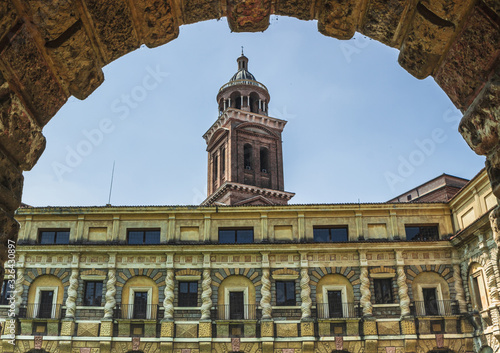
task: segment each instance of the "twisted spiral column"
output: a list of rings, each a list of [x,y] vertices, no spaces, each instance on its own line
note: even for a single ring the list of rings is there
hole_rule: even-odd
[[[106,293],[105,297],[106,301],[104,308],[104,319],[111,319],[113,316],[113,310],[116,304],[115,296],[116,294],[116,280],[115,269],[108,269],[108,279],[106,285]]]
[[[19,309],[22,302],[22,296],[24,289],[23,283],[24,281],[24,268],[18,268],[16,272],[15,293],[15,315],[17,316],[19,313]]]
[[[75,316],[76,308],[76,304],[78,285],[78,277],[79,271],[75,267],[72,271],[71,276],[69,282],[68,294],[66,302],[66,318],[74,318]]]
[[[371,316],[372,314],[371,292],[370,289],[370,281],[368,275],[368,270],[366,266],[361,267],[360,282],[361,280],[360,290],[361,294],[360,303],[363,309],[363,316]]]
[[[308,269],[304,267],[301,271],[301,278],[300,282],[301,292],[301,298],[302,302],[301,307],[302,316],[301,319],[311,318],[311,313],[312,301],[310,296],[311,292],[310,285],[309,287],[310,278],[308,274]]]
[[[402,317],[410,315],[410,299],[408,293],[408,287],[406,281],[406,276],[404,266],[397,266],[397,277],[398,293],[400,301],[400,308]]]
[[[467,312],[467,307],[465,299],[465,294],[462,281],[462,277],[460,271],[460,267],[458,264],[454,264],[453,267],[453,275],[456,294],[456,298],[458,302],[460,311],[460,313],[464,313]]]
[[[487,278],[489,290],[490,292],[490,296],[493,303],[498,304],[500,300],[497,284],[493,267],[492,262],[489,257],[485,252],[482,256],[484,260],[484,266],[485,274]]]
[[[174,318],[174,307],[173,303],[174,299],[174,273],[173,269],[168,269],[165,282],[165,288],[164,292],[165,298],[163,302],[164,310],[164,318],[169,320]]]
[[[462,261],[461,266],[462,285],[466,284],[466,287],[463,286],[465,293],[465,298],[466,302],[470,302],[470,291],[468,279],[468,263]]]
[[[201,313],[201,318],[202,320],[206,319],[210,319],[211,315],[212,299],[211,300],[212,292],[211,284],[212,282],[210,269],[204,269],[203,276],[202,289],[202,293],[201,300],[202,298]]]
[[[272,308],[271,303],[271,289],[270,272],[268,268],[263,269],[261,283],[262,281],[261,294],[262,298],[260,302],[260,306],[262,307],[262,319],[271,319]]]

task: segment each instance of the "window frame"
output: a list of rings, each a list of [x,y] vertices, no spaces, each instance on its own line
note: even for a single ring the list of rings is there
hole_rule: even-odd
[[[104,284],[102,280],[84,280],[84,292],[82,305],[87,307],[90,306],[102,306],[102,295],[104,287]],[[88,285],[89,283],[93,283],[94,285],[98,283],[102,284],[101,285],[99,305],[95,303],[96,299],[96,286],[94,289],[93,301],[91,305],[86,302]]]
[[[68,228],[48,228],[46,229],[38,229],[38,236],[37,240],[39,245],[65,245],[70,243],[71,230]],[[53,242],[46,243],[42,243],[42,237],[43,233],[50,233],[52,232],[54,233],[54,237]],[[59,243],[57,242],[58,234],[61,233],[67,233],[68,240],[67,242]]]
[[[440,240],[439,225],[439,223],[420,224],[416,223],[418,224],[406,224],[404,225],[405,229],[405,239],[408,241],[436,241]],[[409,239],[408,237],[408,233],[407,228],[417,228],[435,228],[436,230],[436,238],[434,239],[422,239],[421,235],[419,239],[415,239],[418,235],[422,233],[422,230],[420,229],[418,234]]]
[[[296,284],[294,280],[277,280],[276,279],[275,284],[276,306],[297,306],[296,293]],[[284,298],[285,298],[284,302],[278,302],[278,290],[279,292],[278,285],[284,285],[283,290],[284,288]],[[287,284],[293,284],[293,297],[291,298],[287,298],[288,288],[287,289]],[[292,301],[293,299],[293,303],[289,303],[288,301]]]
[[[349,240],[349,226],[347,225],[316,225],[318,226],[313,226],[313,242],[322,243],[333,243],[348,242]],[[332,229],[345,229],[346,231],[346,240],[333,240],[332,232]],[[316,236],[315,231],[320,230],[326,230],[324,229],[328,230],[328,237],[329,237],[328,241],[326,241],[316,240]]]
[[[127,245],[156,245],[161,244],[161,229],[159,228],[127,228],[126,233],[126,239]],[[142,243],[138,244],[134,243],[130,243],[130,233],[133,232],[142,232],[143,234],[142,239]],[[158,242],[156,243],[146,243],[146,234],[147,232],[151,232],[153,231],[157,231],[158,233]]]
[[[227,228],[221,227],[219,228],[218,229],[218,243],[223,244],[253,244],[255,241],[255,237],[254,228],[252,227],[231,228]],[[252,241],[250,242],[238,242],[238,231],[252,231]],[[221,231],[234,231],[234,241],[232,242],[221,242]]]
[[[194,281],[180,280],[182,281],[178,281],[178,299],[177,306],[183,308],[194,308],[198,307],[198,296],[199,288],[198,281]],[[188,292],[186,293],[181,293],[181,286],[184,282],[188,284]],[[196,284],[196,292],[191,294],[190,289],[190,284],[194,284],[192,283]],[[194,298],[187,297],[189,298],[185,299],[182,299],[187,301],[187,303],[185,303],[181,302],[181,298],[187,298],[184,296],[189,295],[193,295],[194,293]],[[194,300],[194,303],[189,303],[190,300]]]
[[[0,294],[0,305],[9,305],[10,303],[8,300],[9,294],[7,293],[12,292],[12,291],[7,288],[10,287],[9,282],[13,280],[5,279],[4,279],[2,283],[2,287],[0,289],[1,293]]]
[[[375,304],[395,304],[393,288],[393,279],[390,277],[384,277],[380,278],[372,278],[373,282],[374,290],[374,294]],[[379,301],[377,297],[377,283],[381,283],[378,281],[389,281],[389,288],[390,300],[389,302]],[[382,293],[382,288],[381,291]]]

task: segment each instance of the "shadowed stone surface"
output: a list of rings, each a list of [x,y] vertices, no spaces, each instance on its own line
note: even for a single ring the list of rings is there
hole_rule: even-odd
[[[228,0],[227,14],[230,30],[236,32],[251,32],[264,31],[269,25],[271,0]]]
[[[352,38],[355,32],[359,15],[359,8],[355,0],[321,0],[318,4],[319,8],[318,23],[318,31],[324,35],[334,37],[340,39],[348,39]]]
[[[309,20],[313,19],[314,15],[314,2],[309,0],[276,0],[276,14],[281,15],[293,17],[303,20]]]
[[[373,0],[368,3],[365,16],[364,22],[361,29],[361,32],[366,35],[389,46],[395,46],[395,41],[398,27],[402,17],[410,6],[408,2],[404,0]]]

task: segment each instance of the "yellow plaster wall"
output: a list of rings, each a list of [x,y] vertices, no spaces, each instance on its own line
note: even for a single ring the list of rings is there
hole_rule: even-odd
[[[151,278],[144,276],[134,276],[127,281],[123,287],[122,294],[122,304],[134,304],[129,302],[130,288],[133,287],[143,287],[152,288],[152,293],[151,304],[158,304],[159,296],[158,287],[156,283]]]
[[[223,280],[219,287],[218,292],[218,305],[225,305],[230,303],[225,303],[225,294],[227,289],[234,287],[248,287],[248,304],[256,304],[255,286],[248,278],[240,275],[231,275]]]
[[[57,304],[63,304],[64,294],[64,287],[61,280],[57,277],[53,275],[43,275],[36,278],[32,283],[29,288],[28,295],[28,303],[34,303],[36,304],[35,300],[36,294],[36,287],[58,287],[57,300]]]
[[[419,290],[418,291],[419,286],[425,285],[429,285],[440,284],[442,296],[442,300],[450,300],[450,293],[449,286],[445,279],[437,273],[433,272],[422,272],[417,275],[411,284],[413,295],[415,301],[424,301]]]
[[[327,298],[323,298],[323,286],[346,286],[346,292],[347,298],[343,298],[343,301],[351,301],[353,300],[348,298],[354,298],[353,292],[353,288],[349,280],[345,276],[338,274],[329,274],[322,277],[320,281],[318,282],[316,291],[317,303],[327,303]]]

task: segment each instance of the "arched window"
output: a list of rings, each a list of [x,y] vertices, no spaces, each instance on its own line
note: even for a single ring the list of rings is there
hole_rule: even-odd
[[[253,150],[252,146],[249,144],[245,144],[244,147],[244,168],[248,170],[254,169],[253,168],[253,160],[252,156]]]
[[[260,147],[260,168],[261,172],[268,173],[269,171],[269,153],[267,148],[262,147],[261,149]]]
[[[213,181],[215,182],[217,180],[218,176],[218,157],[219,156],[215,155],[213,157]]]
[[[224,177],[225,172],[226,156],[226,152],[225,147],[222,147],[220,152],[221,158],[221,177]]]

